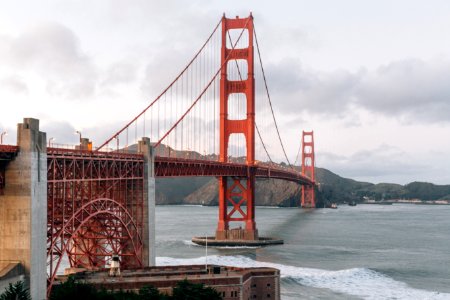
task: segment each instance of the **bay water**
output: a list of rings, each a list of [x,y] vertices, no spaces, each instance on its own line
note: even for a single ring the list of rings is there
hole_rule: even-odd
[[[208,256],[205,257],[205,247],[195,245],[190,241],[193,236],[214,236],[217,220],[218,208],[197,206],[156,206],[156,265],[193,264],[215,264],[247,267],[270,266],[281,270],[281,298],[286,300],[295,299],[450,299],[450,206],[399,204],[392,205],[374,205],[340,206],[336,209],[325,209],[305,210],[294,208],[256,207],[256,220],[260,236],[278,237],[284,239],[285,245],[262,247],[208,247]]]

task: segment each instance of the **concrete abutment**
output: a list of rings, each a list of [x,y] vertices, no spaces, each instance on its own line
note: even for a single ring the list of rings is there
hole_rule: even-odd
[[[155,163],[154,165],[155,157],[154,149],[152,146],[149,138],[144,137],[141,141],[138,142],[138,152],[144,155],[144,212],[143,253],[143,266],[155,266],[155,225]]]
[[[17,144],[20,150],[16,158],[7,165],[5,172],[7,183],[4,190],[4,195],[0,197],[0,261],[7,262],[19,262],[24,266],[25,280],[30,289],[30,293],[33,300],[46,299],[47,273],[46,269],[47,247],[47,162],[46,133],[39,131],[39,119],[25,118],[22,124],[18,124],[17,133]]]

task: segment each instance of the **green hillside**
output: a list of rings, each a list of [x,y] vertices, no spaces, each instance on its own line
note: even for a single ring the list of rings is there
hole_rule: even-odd
[[[320,206],[327,202],[342,202],[355,201],[359,202],[369,199],[377,200],[404,199],[437,200],[450,200],[450,185],[437,185],[425,182],[414,182],[404,185],[389,183],[382,183],[376,184],[365,182],[361,182],[351,179],[342,177],[324,168],[316,168],[317,196],[317,205]],[[216,177],[183,177],[179,178],[156,178],[156,204],[185,204],[218,205],[218,187]],[[258,179],[256,183],[256,204],[267,206],[297,206],[300,201],[301,190],[299,185],[287,181],[271,179]],[[166,155],[170,152],[171,157],[186,157],[198,159],[216,160],[217,156],[212,155],[205,157],[196,152],[188,151],[178,151],[171,149],[164,145],[160,145],[156,150],[156,155]],[[136,144],[128,147],[128,151],[136,151]],[[243,162],[244,158],[230,158],[236,162]],[[301,169],[296,166],[297,171]]]

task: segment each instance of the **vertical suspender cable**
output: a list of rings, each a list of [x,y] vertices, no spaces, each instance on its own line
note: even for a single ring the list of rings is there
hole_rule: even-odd
[[[269,92],[267,83],[261,57],[260,50],[256,33],[256,29],[254,27],[254,34],[257,47],[257,50],[260,63],[261,67],[262,74],[264,81],[266,91],[270,106],[271,112],[273,117],[274,123],[278,136],[283,152],[288,164],[292,167],[292,166],[287,156],[281,137],[276,120],[273,109]]]

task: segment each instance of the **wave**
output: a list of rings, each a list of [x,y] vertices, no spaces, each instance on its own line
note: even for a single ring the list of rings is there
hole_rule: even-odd
[[[227,249],[237,250],[242,249],[258,249],[262,247],[258,246],[209,246],[208,244],[208,248],[222,249],[226,250]],[[187,246],[192,247],[198,247],[205,248],[205,246],[194,243],[192,240],[182,240],[182,243]],[[167,242],[165,241],[164,245],[167,246]],[[176,240],[175,243],[179,242],[179,240]]]
[[[260,246],[214,246],[214,248],[221,249],[230,249],[234,250],[245,249],[256,249],[263,248]]]
[[[400,300],[407,299],[450,299],[450,293],[443,293],[413,288],[403,282],[397,281],[390,277],[379,272],[366,268],[356,268],[334,271],[299,267],[266,262],[262,262],[256,261],[244,256],[223,256],[213,255],[208,257],[208,264],[213,264],[230,266],[253,267],[271,267],[279,269],[283,280],[294,280],[297,284],[317,288],[324,288],[369,300],[382,299],[396,299]],[[180,265],[201,264],[205,264],[205,257],[188,259],[165,257],[156,257],[157,265]]]
[[[201,247],[203,247],[195,243],[190,240],[184,240],[181,242],[185,245],[190,246]]]
[[[208,244],[208,248],[223,249],[230,249],[234,250],[245,249],[258,249],[262,247],[260,246],[209,246]],[[196,244],[190,240],[182,240],[182,243],[187,246],[192,247],[190,246],[196,247],[200,247],[204,248],[204,246]],[[173,243],[179,243],[179,240],[174,240]],[[164,241],[164,245],[166,246],[168,245],[167,241]]]
[[[287,207],[272,206],[267,206],[269,205],[264,206],[260,206],[256,205],[255,207],[259,209],[280,209],[285,208]]]

